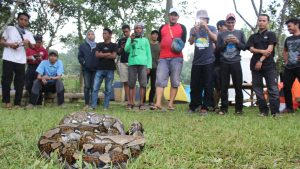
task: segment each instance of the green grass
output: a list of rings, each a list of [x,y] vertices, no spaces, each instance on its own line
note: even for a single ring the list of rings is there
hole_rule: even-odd
[[[236,116],[231,113],[224,116],[220,116],[213,114],[203,117],[196,115],[190,115],[186,114],[187,105],[177,105],[177,111],[164,113],[147,111],[141,112],[126,111],[122,105],[113,104],[110,110],[105,112],[121,119],[127,129],[134,120],[142,122],[144,126],[147,143],[141,156],[128,164],[128,168],[182,168],[186,169],[197,168],[300,168],[300,115],[299,110],[297,113],[277,118],[266,117],[262,118],[257,116],[257,108],[245,108],[245,114],[242,116]],[[40,108],[29,110],[0,110],[0,168],[51,168],[55,169],[61,167],[55,158],[49,161],[47,161],[39,157],[37,145],[37,141],[42,133],[56,126],[60,120],[67,114],[81,109],[83,104],[68,104],[66,109],[57,108],[50,105],[44,108]],[[99,107],[97,113],[103,113]]]

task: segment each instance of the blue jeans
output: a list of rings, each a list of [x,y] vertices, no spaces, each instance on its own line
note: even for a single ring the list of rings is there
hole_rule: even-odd
[[[90,104],[91,96],[93,91],[93,87],[95,75],[96,71],[83,70],[84,86],[84,96],[85,104],[88,105]]]
[[[103,79],[105,79],[105,90],[104,95],[105,93],[104,104],[104,108],[108,108],[109,107],[109,103],[112,92],[112,84],[114,77],[114,71],[112,70],[97,70],[97,73],[96,71],[94,82],[92,96],[92,102],[91,107],[94,108],[95,108],[97,104],[98,96],[99,89],[102,83]]]

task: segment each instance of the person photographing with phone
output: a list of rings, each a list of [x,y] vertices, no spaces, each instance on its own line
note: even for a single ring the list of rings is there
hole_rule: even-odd
[[[201,115],[206,115],[209,107],[213,108],[213,76],[215,56],[214,53],[214,44],[217,39],[217,30],[214,26],[208,25],[209,19],[208,15],[206,10],[198,10],[196,17],[196,22],[195,26],[191,29],[190,34],[189,42],[191,45],[195,44],[194,57],[192,65],[191,76],[191,81],[190,85],[191,89],[191,101],[189,107],[189,113],[192,113],[201,106],[200,111]],[[204,92],[204,95],[201,94]]]
[[[21,101],[22,97],[25,78],[26,51],[26,49],[32,47],[36,43],[32,34],[27,28],[29,23],[30,15],[24,12],[18,13],[16,26],[8,26],[3,32],[1,40],[0,45],[4,47],[3,56],[3,61],[2,82],[1,80],[2,86],[2,100],[4,108],[11,108],[10,97],[11,84],[14,80],[15,95],[14,104],[16,108],[21,107]]]
[[[136,23],[134,27],[134,32],[127,41],[125,47],[125,52],[129,53],[128,64],[128,76],[129,96],[128,109],[133,109],[134,107],[134,91],[136,84],[137,79],[139,81],[140,89],[140,100],[139,109],[141,110],[145,110],[144,101],[145,93],[147,85],[147,74],[149,74],[150,70],[152,67],[152,57],[151,53],[149,40],[147,38],[143,37],[144,29],[144,24],[142,23]]]
[[[217,46],[216,50],[220,53],[221,73],[221,107],[219,113],[221,116],[228,112],[228,91],[230,83],[230,76],[231,76],[236,95],[235,98],[235,114],[242,114],[243,106],[243,94],[242,89],[243,77],[241,65],[240,60],[241,62],[241,58],[240,51],[246,49],[245,35],[244,35],[243,31],[234,29],[236,21],[236,17],[233,13],[229,13],[226,17],[226,21],[227,31],[218,34],[217,41]]]

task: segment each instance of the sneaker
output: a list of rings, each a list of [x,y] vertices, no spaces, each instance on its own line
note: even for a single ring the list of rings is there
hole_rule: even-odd
[[[294,110],[292,109],[287,108],[283,110],[279,113],[294,113]]]
[[[83,107],[83,111],[88,111],[89,109],[89,105],[86,105]]]
[[[238,115],[242,115],[244,113],[241,111],[236,111],[235,114]]]
[[[269,115],[266,113],[261,113],[259,114],[258,115],[258,116],[263,117],[265,117]]]
[[[204,116],[208,115],[208,111],[205,109],[201,109],[200,111],[200,115]]]
[[[7,109],[11,109],[12,107],[11,103],[4,103],[3,108]]]
[[[87,110],[92,111],[94,111],[96,109],[92,107],[88,107],[90,108]]]
[[[13,109],[20,109],[22,107],[19,105],[15,105],[14,104]]]
[[[61,108],[66,108],[65,104],[63,103],[57,106]]]
[[[194,111],[196,110],[189,109],[187,113],[191,114],[196,112]]]
[[[228,112],[225,111],[222,111],[222,110],[217,113],[220,115],[224,115]]]
[[[30,104],[29,104],[24,108],[26,109],[30,109],[34,108],[34,105]]]

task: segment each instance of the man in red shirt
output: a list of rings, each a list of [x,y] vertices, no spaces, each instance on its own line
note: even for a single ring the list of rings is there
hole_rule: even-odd
[[[29,95],[31,94],[31,90],[33,85],[33,81],[37,78],[37,75],[36,70],[38,66],[41,62],[43,60],[47,60],[48,58],[48,54],[47,50],[43,47],[43,38],[41,35],[38,35],[34,36],[36,43],[32,48],[27,48],[26,51],[27,65],[27,69],[25,75],[25,87]],[[38,104],[41,104],[39,101]]]
[[[171,83],[170,96],[170,100],[168,104],[168,110],[174,110],[174,106],[173,103],[177,93],[180,82],[180,75],[182,70],[183,62],[183,56],[182,52],[174,52],[171,47],[173,39],[180,38],[185,44],[186,40],[186,29],[184,25],[177,23],[179,17],[179,13],[177,9],[171,8],[169,12],[169,23],[166,24],[160,27],[158,36],[158,40],[160,43],[160,57],[159,62],[157,67],[156,90],[156,94],[157,98],[155,106],[151,106],[151,110],[162,109],[161,103],[164,89],[167,85],[170,77]]]

